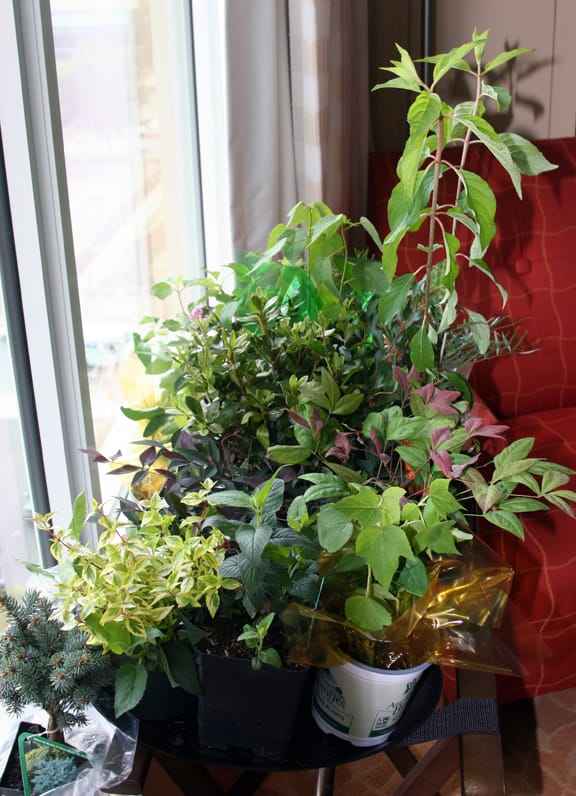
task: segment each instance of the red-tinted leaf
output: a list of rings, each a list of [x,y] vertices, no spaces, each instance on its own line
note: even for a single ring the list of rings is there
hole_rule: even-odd
[[[156,450],[152,445],[146,449],[140,454],[139,459],[143,467],[149,467],[155,462],[158,454]]]

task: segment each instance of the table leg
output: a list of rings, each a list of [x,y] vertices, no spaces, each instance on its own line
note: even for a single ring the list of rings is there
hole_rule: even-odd
[[[405,774],[402,783],[393,791],[392,796],[411,796],[416,793],[420,796],[434,796],[457,769],[459,765],[459,742],[457,736],[452,736],[435,742],[431,749]]]
[[[315,796],[333,796],[333,791],[335,775],[335,767],[318,768]]]

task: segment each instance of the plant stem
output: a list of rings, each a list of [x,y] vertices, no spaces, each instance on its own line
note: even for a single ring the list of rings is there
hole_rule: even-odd
[[[436,151],[434,159],[434,174],[431,207],[427,258],[425,284],[424,307],[422,322],[422,328],[424,329],[428,320],[428,314],[430,299],[430,280],[433,267],[434,245],[436,221],[436,217],[438,212],[438,198],[440,175],[440,169],[444,145],[443,141],[444,137],[444,120],[441,114],[438,120],[438,139]]]
[[[472,129],[468,128],[464,137],[461,157],[459,166],[458,179],[456,191],[456,195],[454,204],[457,204],[463,185],[463,181],[460,172],[464,167],[466,162],[472,135]],[[476,75],[476,91],[472,113],[473,116],[477,116],[482,92],[481,79],[482,75],[480,62],[478,60]],[[454,217],[452,225],[452,234],[455,234],[457,221]]]

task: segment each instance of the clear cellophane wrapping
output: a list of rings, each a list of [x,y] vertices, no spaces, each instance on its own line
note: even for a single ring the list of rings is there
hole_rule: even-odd
[[[327,578],[323,586],[319,607],[313,609],[294,603],[287,608],[284,619],[295,640],[290,655],[291,662],[331,668],[353,659],[381,668],[408,668],[426,662],[505,674],[519,674],[521,669],[517,654],[517,635],[535,637],[508,598],[514,575],[514,571],[480,540],[475,538],[462,547],[461,555],[441,557],[429,564],[429,588],[424,596],[413,599],[391,624],[377,633],[361,632],[344,619],[344,602],[350,591],[346,576]]]

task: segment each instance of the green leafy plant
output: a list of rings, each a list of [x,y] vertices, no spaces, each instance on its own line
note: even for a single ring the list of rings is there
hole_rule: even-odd
[[[263,616],[253,625],[245,624],[242,632],[238,637],[239,641],[244,641],[248,648],[255,651],[252,660],[252,667],[256,670],[260,669],[263,664],[267,664],[277,668],[281,667],[282,663],[280,655],[274,648],[268,647],[264,647],[266,636],[275,617],[273,613]]]
[[[45,710],[48,716],[47,730],[50,737],[61,741],[63,728],[86,724],[85,708],[95,701],[101,689],[109,682],[111,675],[110,662],[98,650],[88,646],[89,636],[77,628],[67,629],[57,616],[55,603],[35,590],[28,590],[20,602],[3,591],[0,595],[0,607],[6,614],[8,621],[6,630],[0,640],[0,700],[9,713],[19,714],[28,705],[35,705]]]
[[[118,667],[115,676],[115,709],[118,716],[138,704],[145,691],[149,670],[164,671],[173,686],[178,685],[191,693],[196,693],[198,688],[194,660],[191,650],[196,637],[187,637],[188,626],[182,622],[185,611],[202,607],[212,616],[217,612],[222,590],[237,588],[237,582],[218,574],[225,555],[224,536],[216,530],[204,535],[196,533],[197,522],[194,517],[176,523],[173,516],[166,512],[160,497],[129,506],[131,519],[119,513],[111,514],[95,503],[87,514],[85,495],[80,495],[75,502],[73,517],[69,528],[53,528],[53,515],[35,516],[37,526],[51,535],[51,552],[59,565],[52,574],[56,597],[61,601],[65,627],[81,627],[90,643],[126,662]],[[95,549],[81,541],[84,528],[92,519],[98,523],[100,534]]]
[[[131,491],[142,501],[160,492],[163,523],[192,523],[200,536],[218,531],[226,539],[219,574],[240,584],[232,600],[223,593],[215,619],[248,618],[252,642],[263,615],[272,630],[291,600],[311,608],[331,606],[338,595],[336,620],[361,633],[380,634],[428,589],[429,565],[444,556],[455,556],[470,535],[469,517],[481,513],[494,525],[522,538],[522,513],[555,506],[571,514],[576,494],[568,486],[572,470],[531,456],[533,439],[519,440],[490,457],[482,443],[503,436],[505,427],[481,420],[466,373],[480,360],[508,354],[522,344],[522,332],[502,316],[487,318],[461,305],[457,288],[460,269],[471,268],[495,282],[485,256],[494,235],[496,201],[489,184],[466,167],[470,146],[482,146],[504,166],[519,194],[522,178],[553,168],[530,142],[517,135],[495,132],[485,117],[485,102],[506,103],[507,93],[486,83],[488,73],[524,52],[512,49],[483,64],[488,35],[474,33],[471,41],[433,59],[433,82],[425,86],[410,55],[399,47],[400,59],[387,68],[393,76],[384,87],[406,89],[416,94],[407,116],[410,130],[388,206],[389,230],[383,241],[368,218],[355,223],[321,203],[299,204],[271,231],[265,252],[250,252],[231,266],[236,283],[227,289],[215,273],[199,281],[207,295],[197,303],[187,301],[187,290],[199,284],[179,278],[158,283],[153,290],[160,299],[176,295],[180,310],[166,321],[148,317],[134,338],[136,354],[159,389],[153,405],[122,408],[125,415],[140,425],[142,438],[136,457],[94,455],[119,475],[131,475]],[[451,107],[438,95],[438,83],[454,69],[473,77],[474,99]],[[407,235],[425,233],[413,273],[397,273],[398,249]],[[350,232],[361,225],[379,255],[349,251]],[[440,200],[441,180],[454,185],[453,201]],[[208,478],[212,487],[197,496]]]

